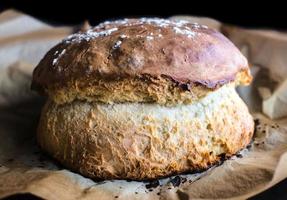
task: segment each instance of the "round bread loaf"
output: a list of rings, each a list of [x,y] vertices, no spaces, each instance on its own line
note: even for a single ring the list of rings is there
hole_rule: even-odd
[[[254,124],[246,106],[235,91],[235,86],[239,84],[249,84],[252,78],[249,71],[247,60],[233,44],[219,32],[202,25],[181,21],[141,18],[143,19],[128,19],[102,23],[94,28],[71,35],[49,51],[34,70],[32,88],[49,97],[43,110],[38,130],[38,140],[41,147],[67,167],[91,178],[108,179],[128,179],[141,180],[157,178],[179,173],[205,169],[218,162],[223,157],[233,155],[249,143],[253,134]]]

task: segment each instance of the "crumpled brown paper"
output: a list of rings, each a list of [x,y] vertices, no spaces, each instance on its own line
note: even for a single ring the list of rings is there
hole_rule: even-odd
[[[249,60],[253,65],[257,65],[264,69],[268,73],[268,77],[273,83],[269,83],[261,85],[257,85],[257,89],[259,93],[263,100],[262,107],[262,111],[269,117],[273,119],[279,119],[277,118],[287,117],[287,58],[286,54],[287,48],[287,34],[275,31],[267,30],[246,30],[230,26],[226,26],[222,29],[228,36],[245,54]]]
[[[287,117],[279,120],[272,120],[262,114],[262,102],[284,92],[287,70],[282,46],[287,46],[287,41],[280,40],[282,49],[279,48],[278,38],[281,34],[268,31],[249,30],[223,25],[215,20],[185,17],[189,21],[199,21],[217,29],[224,31],[247,56],[251,62],[254,81],[252,85],[246,88],[239,88],[239,92],[248,105],[252,112],[257,125],[254,140],[249,148],[243,150],[237,155],[226,161],[221,165],[200,173],[176,176],[152,182],[141,182],[120,180],[96,182],[66,169],[46,155],[41,152],[36,143],[34,136],[41,108],[45,99],[29,90],[31,78],[31,73],[34,67],[47,50],[72,31],[70,27],[62,27],[54,28],[28,16],[11,10],[0,14],[0,149],[0,198],[14,194],[23,193],[30,193],[46,199],[185,199],[192,198],[201,199],[220,198],[243,199],[263,191],[287,177]],[[268,45],[273,48],[265,48],[259,45]],[[273,109],[272,105],[276,106],[276,102],[267,108]],[[275,108],[270,113],[277,112]],[[275,47],[279,49],[271,50]]]

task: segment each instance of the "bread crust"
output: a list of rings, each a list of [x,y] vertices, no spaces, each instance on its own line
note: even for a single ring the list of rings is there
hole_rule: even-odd
[[[34,70],[32,88],[39,91],[44,94],[56,92],[68,87],[77,87],[75,84],[81,82],[82,87],[91,86],[91,80],[109,82],[110,80],[125,79],[129,80],[148,75],[157,79],[164,77],[179,87],[185,84],[190,91],[196,86],[200,85],[209,89],[213,89],[235,80],[239,72],[245,75],[236,81],[240,83],[249,83],[251,80],[247,61],[237,48],[226,38],[220,33],[215,30],[196,24],[192,24],[185,21],[174,21],[159,19],[130,19],[121,21],[107,22],[87,31],[78,33],[70,36],[57,45],[49,51]]]
[[[249,113],[247,108],[236,92],[233,86],[226,85],[207,95],[199,101],[192,104],[169,107],[156,104],[124,103],[110,105],[84,101],[75,101],[69,104],[59,105],[49,100],[43,109],[38,130],[38,141],[41,147],[65,166],[86,176],[97,179],[127,179],[140,180],[153,179],[179,173],[205,169],[218,162],[223,155],[230,156],[246,146],[250,141],[253,134],[254,125],[252,117]]]

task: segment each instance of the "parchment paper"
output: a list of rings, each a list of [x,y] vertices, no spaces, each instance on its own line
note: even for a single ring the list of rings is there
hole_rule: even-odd
[[[224,25],[217,21],[206,18],[183,17],[188,20],[198,21],[222,31],[227,34],[249,59],[254,77],[254,81],[252,85],[246,88],[239,88],[238,90],[243,99],[247,102],[256,122],[256,131],[253,141],[250,146],[220,165],[201,173],[182,175],[172,177],[151,182],[141,182],[120,180],[96,182],[64,168],[48,156],[42,153],[36,143],[34,136],[41,108],[45,99],[30,91],[31,72],[37,63],[49,48],[73,31],[70,27],[52,27],[26,15],[12,10],[8,10],[0,14],[0,166],[0,198],[14,194],[23,193],[30,193],[46,199],[182,199],[204,199],[221,198],[244,199],[263,191],[287,177],[287,130],[286,105],[286,89],[287,65],[286,55],[287,42],[285,34],[272,31],[260,30],[248,30],[228,25]],[[280,119],[272,120],[268,117],[276,118],[281,117]],[[262,110],[269,116],[263,115]]]

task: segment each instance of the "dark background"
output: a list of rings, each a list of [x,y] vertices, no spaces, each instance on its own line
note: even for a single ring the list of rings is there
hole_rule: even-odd
[[[274,0],[257,2],[251,0],[247,1],[237,0],[224,1],[216,0],[212,1],[192,0],[186,1],[176,0],[154,1],[146,0],[123,1],[101,0],[87,1],[83,0],[71,1],[54,1],[40,0],[36,1],[28,0],[10,0],[6,1],[0,0],[0,11],[11,8],[16,9],[40,19],[43,21],[56,25],[76,25],[81,23],[85,20],[89,20],[93,26],[100,22],[105,20],[128,17],[139,17],[143,16],[164,17],[168,17],[174,15],[191,15],[211,17],[226,23],[239,25],[245,27],[266,28],[270,28],[283,31],[287,31],[287,6]],[[252,198],[253,199],[287,199],[287,180],[284,180],[276,186]],[[15,195],[6,199],[39,199],[29,194]]]
[[[91,1],[81,0],[71,1],[40,0],[36,1],[30,0],[0,0],[0,9],[15,8],[38,18],[44,21],[54,24],[66,24],[70,25],[82,23],[87,18],[93,26],[104,20],[118,18],[129,17],[150,16],[167,17],[172,15],[181,14],[202,16],[206,16],[214,18],[224,22],[239,25],[245,27],[250,27],[271,28],[281,30],[287,30],[287,8],[282,1],[264,1],[258,2],[251,0],[247,1],[239,0],[232,0],[228,1],[216,0],[211,1],[201,0],[188,0],[184,1],[180,0],[167,0],[163,1],[153,0],[139,0],[127,1],[119,0],[115,1],[111,0],[97,0]]]

